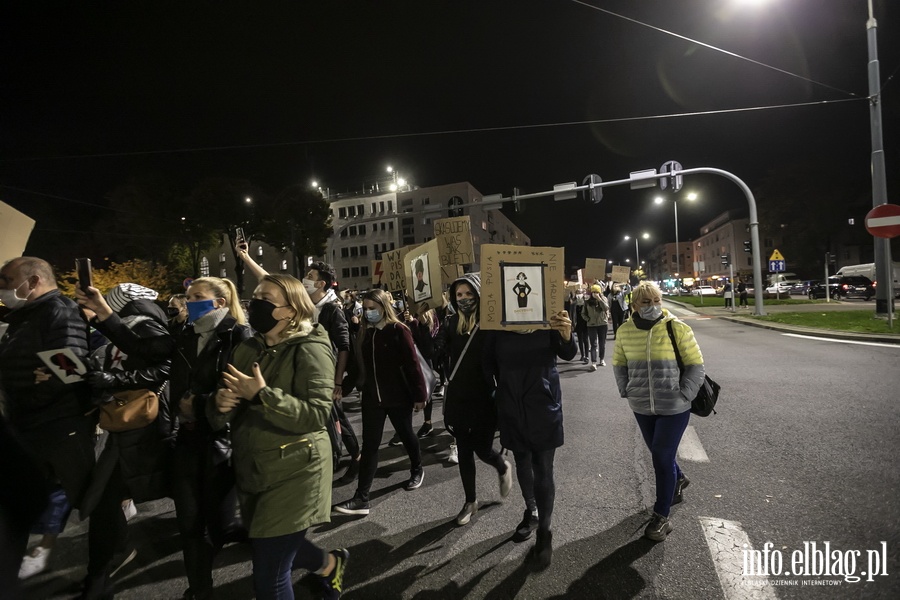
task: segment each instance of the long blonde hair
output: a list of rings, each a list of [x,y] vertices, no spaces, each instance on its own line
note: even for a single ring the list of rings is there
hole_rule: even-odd
[[[397,323],[402,324],[396,315],[392,305],[392,298],[390,294],[383,290],[379,289],[375,289],[366,292],[361,296],[360,301],[369,300],[376,303],[382,308],[385,320],[389,323]],[[364,335],[369,327],[374,327],[376,324],[370,324],[367,319],[363,318],[361,322],[360,340]]]
[[[308,332],[315,311],[315,307],[301,281],[290,275],[284,274],[267,274],[259,282],[267,281],[279,287],[282,291],[288,304],[296,311],[295,317],[289,322],[288,327],[280,334],[286,338],[304,331]]]
[[[191,286],[201,285],[205,286],[217,297],[225,299],[229,314],[240,324],[246,324],[247,320],[244,312],[239,300],[237,290],[233,282],[229,280],[216,277],[209,276],[196,279],[192,281]]]

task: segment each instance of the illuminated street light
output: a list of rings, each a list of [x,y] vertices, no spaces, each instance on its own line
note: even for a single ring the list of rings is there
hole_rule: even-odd
[[[248,196],[249,197],[245,197],[245,202],[249,204],[250,203],[252,203],[252,198]]]
[[[318,182],[315,180],[314,179],[311,183],[311,187],[315,189],[318,189],[319,187]]]
[[[682,264],[680,251],[677,209],[677,198],[673,196],[673,202],[675,226],[676,258],[676,271],[680,271]],[[693,192],[690,192],[686,195],[686,199],[690,201],[695,201],[698,197],[697,193]],[[658,196],[654,199],[654,203],[661,205],[665,201],[663,197]]]
[[[636,254],[636,266],[641,264],[639,256],[638,237],[634,237]],[[644,232],[640,237],[644,239],[649,239],[650,237],[649,233]],[[625,235],[624,240],[632,239],[630,235]]]

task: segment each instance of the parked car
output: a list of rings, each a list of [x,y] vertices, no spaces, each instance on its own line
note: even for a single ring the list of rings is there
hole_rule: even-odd
[[[840,277],[834,276],[828,278],[828,285],[830,292],[832,298],[838,299],[861,298],[868,301],[875,295],[875,288],[871,280],[863,276],[846,276]],[[825,286],[823,282],[819,282],[809,288],[808,295],[809,299],[825,298]]]
[[[789,292],[792,295],[799,295],[804,296],[808,294],[809,288],[813,284],[818,282],[815,280],[804,280],[794,284],[790,287]]]
[[[765,288],[766,293],[788,295],[790,294],[790,290],[795,283],[798,283],[795,281],[783,281],[771,285]]]
[[[691,290],[691,295],[696,296],[716,296],[716,289],[711,286],[698,286]]]

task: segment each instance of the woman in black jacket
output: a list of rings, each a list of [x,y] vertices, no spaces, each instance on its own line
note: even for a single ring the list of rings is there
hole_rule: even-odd
[[[110,290],[105,300],[96,288],[89,287],[86,293],[77,288],[76,296],[80,304],[93,314],[90,323],[108,339],[109,343],[93,352],[89,360],[90,370],[86,376],[98,405],[113,402],[113,393],[129,390],[150,390],[158,393],[158,416],[153,423],[133,430],[110,433],[92,474],[91,482],[82,504],[81,511],[105,525],[91,529],[89,535],[89,563],[83,598],[112,597],[112,587],[109,580],[116,571],[134,558],[136,550],[127,546],[126,518],[122,510],[122,501],[130,497],[136,504],[168,496],[168,449],[166,442],[171,422],[166,384],[170,370],[173,341],[167,330],[165,313],[153,301],[158,296],[155,291],[133,283],[122,283]]]
[[[478,328],[479,318],[480,273],[468,273],[454,281],[449,290],[450,301],[456,312],[447,322],[438,335],[436,349],[440,356],[446,356],[449,381],[444,404],[444,423],[456,439],[459,462],[459,471],[465,495],[465,504],[455,519],[458,525],[466,525],[479,509],[476,492],[476,455],[484,462],[496,469],[499,477],[500,495],[506,498],[512,486],[512,466],[492,447],[497,424],[496,405],[492,397],[493,385],[485,377],[482,362],[485,333]]]
[[[235,347],[251,336],[234,284],[230,280],[213,277],[195,279],[187,291],[188,324],[177,338],[172,367],[171,392],[178,424],[173,471],[173,497],[176,508],[176,518],[182,542],[184,562],[189,588],[183,596],[188,599],[205,599],[213,596],[212,562],[216,553],[226,542],[239,540],[246,535],[241,523],[236,521],[237,499],[234,489],[235,481],[230,459],[231,452],[229,431],[214,433],[206,418],[206,406],[213,401],[223,372],[226,368]]]

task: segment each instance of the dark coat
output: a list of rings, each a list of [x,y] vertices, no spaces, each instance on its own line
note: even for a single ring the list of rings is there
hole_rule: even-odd
[[[555,359],[571,360],[578,352],[573,336],[566,344],[556,330],[540,330],[528,334],[500,331],[490,331],[485,341],[483,364],[486,376],[497,383],[496,399],[498,408],[500,440],[503,447],[516,451],[541,451],[563,446],[563,422],[561,388]]]
[[[117,466],[131,498],[138,503],[168,496],[168,470],[169,446],[166,442],[172,416],[167,385],[163,387],[169,379],[174,342],[167,329],[165,315],[155,303],[147,300],[135,300],[130,302],[118,313],[101,322],[95,320],[91,323],[108,338],[109,343],[92,356],[92,370],[100,371],[102,375],[91,378],[96,398],[101,402],[111,401],[113,393],[123,390],[149,389],[159,392],[159,416],[155,423],[136,430],[110,433],[105,446],[97,462],[82,510],[89,515],[99,499]]]
[[[496,429],[497,416],[496,405],[493,399],[493,382],[486,378],[482,362],[484,345],[487,333],[479,329],[476,333],[460,363],[460,357],[472,334],[457,334],[459,315],[455,314],[446,320],[435,340],[436,353],[446,356],[445,371],[448,378],[457,364],[459,365],[453,378],[448,384],[444,404],[444,421],[446,426],[453,431],[465,431],[476,427],[491,430]]]
[[[368,327],[359,349],[361,355],[365,377],[362,387],[362,405],[382,408],[401,407],[411,407],[415,403],[421,403],[427,401],[427,392],[423,375],[415,351],[415,345],[410,331],[406,326],[399,323],[389,323],[381,330],[374,327]]]

